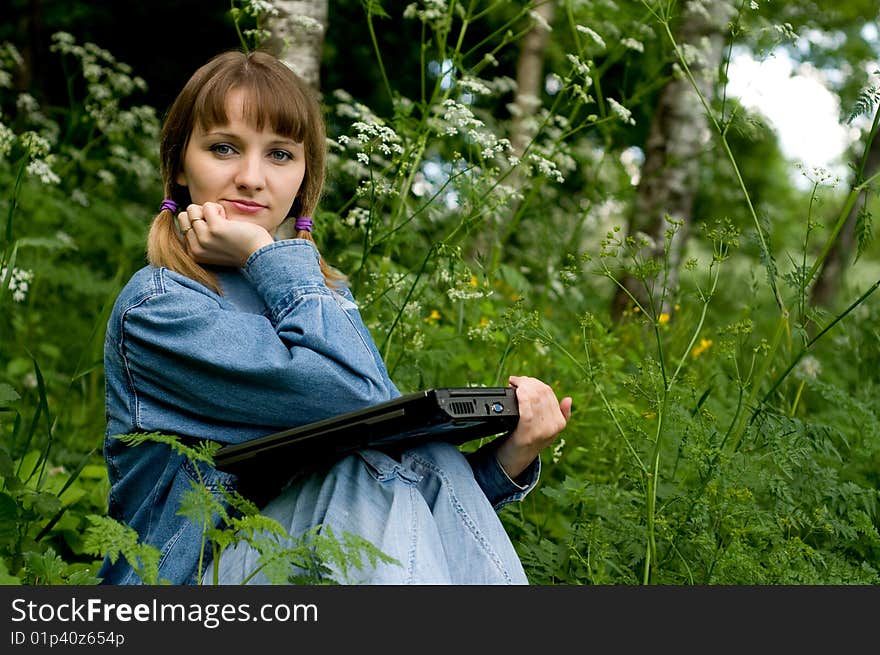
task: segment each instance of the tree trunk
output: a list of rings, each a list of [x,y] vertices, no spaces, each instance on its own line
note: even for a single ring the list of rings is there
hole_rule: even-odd
[[[328,27],[328,0],[272,0],[278,14],[267,19],[265,27],[272,33],[263,46],[288,65],[318,92],[320,92],[320,66],[323,55],[324,36]],[[280,238],[291,238],[295,232],[292,221],[285,221],[277,231]]]
[[[535,135],[534,117],[540,107],[544,76],[543,70],[546,50],[550,36],[550,30],[545,25],[552,25],[555,15],[556,0],[549,0],[537,5],[534,11],[540,18],[523,37],[516,66],[516,92],[511,111],[510,139],[512,152],[520,160]],[[492,263],[501,261],[503,252],[509,240],[515,240],[517,235],[516,224],[519,219],[518,202],[513,201],[510,208],[511,224],[502,227],[494,223],[479,233],[474,242],[472,250],[482,252],[489,248],[494,249]],[[516,169],[507,177],[506,184],[515,189],[521,188],[523,180]]]
[[[831,307],[844,282],[846,267],[852,259],[855,250],[857,246],[855,230],[857,218],[862,206],[862,202],[857,202],[851,210],[843,227],[837,237],[820,269],[811,291],[811,304],[827,308]],[[880,139],[875,139],[872,143],[866,159],[863,175],[866,179],[876,173],[880,167]],[[860,162],[856,161],[856,169]]]
[[[513,105],[513,114],[511,124],[511,143],[514,154],[518,157],[522,156],[528,144],[535,135],[530,126],[530,120],[535,114],[540,105],[543,82],[543,70],[545,53],[549,40],[549,30],[541,24],[535,24],[524,37],[517,62],[516,73],[517,90]],[[549,1],[538,5],[534,10],[547,25],[552,25],[555,13],[555,2]]]
[[[270,17],[266,20],[266,27],[272,34],[265,44],[266,48],[289,65],[315,89],[320,91],[320,67],[323,51],[324,38],[328,25],[328,0],[273,0],[273,4],[279,15]]]
[[[663,273],[643,281],[626,272],[620,281],[631,295],[646,309],[653,304],[655,311],[669,313],[674,302],[670,298],[677,290],[683,250],[693,218],[692,211],[698,183],[701,151],[710,139],[708,116],[691,83],[682,76],[677,76],[662,89],[645,146],[645,159],[641,173],[634,210],[629,220],[628,233],[637,239],[639,233],[646,235],[650,242],[645,255],[662,264],[667,247],[668,270],[664,303],[659,305],[663,282]],[[703,97],[711,102],[717,74],[722,59],[727,23],[733,12],[729,0],[691,0],[685,4],[677,36],[678,45],[695,52],[696,56],[687,56],[688,65]],[[619,288],[612,302],[612,314],[618,318],[632,302],[627,293]],[[674,228],[673,221],[680,224],[667,246],[667,232]]]

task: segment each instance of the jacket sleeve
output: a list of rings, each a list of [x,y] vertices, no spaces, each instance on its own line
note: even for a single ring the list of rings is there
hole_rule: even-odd
[[[314,245],[304,240],[280,240],[253,253],[242,270],[267,305],[266,316],[233,310],[223,299],[197,283],[163,269],[155,269],[152,291],[131,304],[122,315],[122,338],[118,346],[133,391],[134,415],[139,419],[138,394],[151,396],[151,402],[172,404],[179,416],[209,416],[212,423],[281,429],[318,420],[387,400],[398,394],[350,296],[338,293],[326,287]],[[219,440],[237,441],[232,430]]]
[[[495,455],[497,443],[489,442],[475,451],[465,454],[468,460],[480,487],[495,510],[500,510],[504,505],[522,500],[537,484],[540,476],[541,464],[539,456],[515,479],[511,479],[498,461]]]

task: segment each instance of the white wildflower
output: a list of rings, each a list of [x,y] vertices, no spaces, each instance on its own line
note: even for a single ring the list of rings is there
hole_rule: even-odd
[[[622,39],[620,43],[625,47],[631,50],[639,52],[644,52],[644,45],[642,42],[632,38],[627,37]]]
[[[561,184],[565,181],[564,177],[554,161],[552,161],[535,153],[529,153],[527,156],[528,161],[535,167],[540,174],[552,179]]]
[[[470,340],[491,341],[494,329],[492,321],[484,318],[480,322],[478,325],[470,327],[467,332],[467,338]]]
[[[12,129],[8,127],[4,124],[0,122],[0,157],[7,157],[11,151],[13,143],[15,142],[16,136]]]
[[[37,177],[45,184],[58,184],[61,178],[51,169],[50,162],[51,161],[48,157],[45,159],[35,159],[29,162],[26,167],[26,172],[30,175]]]
[[[314,34],[319,35],[324,33],[325,26],[321,22],[310,16],[300,14],[291,17],[291,25],[300,28],[304,34]],[[277,13],[277,9],[273,6],[273,10]]]
[[[423,0],[419,3],[413,3],[407,6],[404,11],[403,17],[408,19],[417,18],[424,22],[435,21],[445,19],[447,12],[447,4],[446,0]],[[424,8],[419,8],[420,3]]]
[[[28,131],[20,134],[19,141],[25,149],[29,158],[34,159],[45,157],[49,154],[51,147],[49,141],[37,133],[32,131]]]
[[[348,227],[355,228],[361,228],[368,223],[370,216],[370,211],[361,207],[353,207],[342,220],[342,223]]]
[[[810,355],[807,355],[797,364],[796,371],[799,377],[804,378],[816,379],[821,372],[821,364],[816,358]]]
[[[590,79],[590,67],[588,63],[584,62],[577,56],[569,53],[565,56],[572,64],[578,73],[582,75],[586,78]]]
[[[28,292],[30,283],[33,278],[33,272],[28,270],[19,269],[14,267],[8,277],[7,287],[12,293],[13,300],[20,303],[24,301]],[[6,280],[9,269],[3,266],[0,270],[0,280]]]
[[[613,113],[617,115],[624,123],[635,125],[635,119],[633,119],[631,111],[622,105],[616,100],[608,96],[607,100]]]
[[[72,236],[62,230],[58,230],[55,234],[55,238],[61,243],[65,246],[69,248],[76,248],[76,244]]]
[[[529,12],[529,17],[535,22],[535,26],[539,28],[548,32],[552,31],[551,27],[546,20],[539,12],[533,10]]]
[[[557,464],[561,458],[563,450],[565,446],[565,439],[561,436],[554,445],[552,451],[551,459],[554,464]]]
[[[454,135],[460,130],[466,130],[484,126],[481,120],[476,119],[470,109],[466,106],[451,99],[446,99],[443,104],[443,108],[444,112],[442,118],[447,125],[444,131],[446,135]]]
[[[606,48],[606,45],[604,39],[592,29],[588,27],[581,25],[576,26],[577,31],[587,35],[602,49]]]
[[[492,89],[481,79],[469,76],[464,76],[458,81],[458,85],[461,90],[470,92],[479,95],[491,95]]]
[[[39,108],[39,105],[36,99],[31,95],[27,93],[20,93],[16,99],[16,106],[17,110],[25,114],[31,114],[37,112]]]

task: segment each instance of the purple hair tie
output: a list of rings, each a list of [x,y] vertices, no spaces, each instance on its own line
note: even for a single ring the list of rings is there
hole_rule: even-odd
[[[176,213],[178,209],[178,205],[171,199],[164,199],[160,206],[160,211],[166,210],[170,210],[172,213]]]
[[[302,230],[306,231],[311,232],[313,223],[312,219],[308,217],[298,217],[295,222],[295,228],[297,231]]]

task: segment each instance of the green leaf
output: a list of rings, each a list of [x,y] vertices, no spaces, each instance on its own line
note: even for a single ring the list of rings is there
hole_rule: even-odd
[[[19,394],[9,385],[4,383],[0,385],[0,408],[7,408],[20,399]]]
[[[19,514],[18,505],[12,497],[4,492],[0,492],[0,548],[4,548],[15,543],[18,536],[18,530],[17,526]]]

